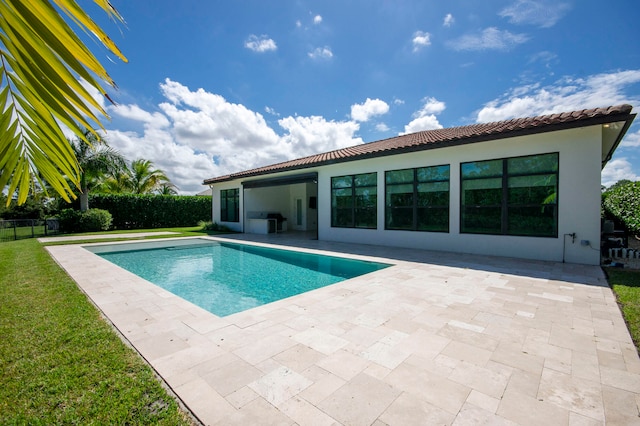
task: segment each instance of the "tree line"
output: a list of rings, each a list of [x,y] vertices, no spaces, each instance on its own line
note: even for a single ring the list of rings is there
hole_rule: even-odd
[[[80,166],[80,210],[85,211],[89,208],[88,197],[90,191],[111,194],[135,194],[139,195],[146,194],[177,195],[178,188],[172,183],[163,170],[156,168],[152,161],[144,159],[136,159],[129,162],[116,150],[110,147],[106,139],[91,131],[86,131],[84,135],[89,144],[78,138],[69,141]]]
[[[142,158],[129,161],[119,152],[110,146],[105,138],[94,132],[88,130],[83,134],[87,142],[82,138],[67,139],[72,149],[80,167],[80,185],[74,193],[80,202],[80,211],[84,212],[89,210],[89,193],[148,195],[152,194],[161,195],[178,195],[178,188],[171,181],[164,171],[155,167],[154,162]],[[41,184],[37,185],[24,203],[18,203],[16,199],[5,194],[0,194],[0,219],[42,219],[46,217],[57,215],[60,211],[71,206],[68,202],[49,188],[46,180],[40,179]]]

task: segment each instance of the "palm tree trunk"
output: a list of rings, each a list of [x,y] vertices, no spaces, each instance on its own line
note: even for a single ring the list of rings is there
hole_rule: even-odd
[[[87,211],[89,207],[88,202],[88,195],[86,189],[80,193],[80,209],[82,212]]]

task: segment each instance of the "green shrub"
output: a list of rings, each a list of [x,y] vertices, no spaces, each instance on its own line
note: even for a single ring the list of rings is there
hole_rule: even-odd
[[[200,221],[199,220],[198,225],[203,230],[208,231],[225,232],[229,232],[230,228],[228,226],[219,224],[215,222],[211,221]]]
[[[110,228],[113,220],[111,215],[108,211],[100,209],[89,209],[81,214],[79,222],[81,232],[105,231]]]
[[[621,223],[626,227],[628,231],[634,234],[640,234],[640,182],[632,182],[628,181],[621,184],[616,184],[603,193],[603,206],[605,215]]]
[[[80,221],[81,212],[77,210],[73,209],[64,209],[59,212],[57,216],[59,222],[60,232],[67,233],[78,232],[80,227],[79,225]]]
[[[90,209],[85,212],[81,212],[73,209],[63,209],[58,215],[58,219],[61,231],[65,233],[82,232],[107,231],[111,226],[112,222],[112,216],[108,211],[100,209]]]
[[[11,200],[10,205],[6,207],[6,196],[2,195],[0,198],[0,219],[44,219],[48,213],[45,205],[44,198],[41,196],[36,197],[32,196],[28,197],[24,204],[18,205],[16,200]]]

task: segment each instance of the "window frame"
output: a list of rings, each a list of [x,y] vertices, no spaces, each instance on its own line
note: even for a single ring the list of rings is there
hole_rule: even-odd
[[[402,169],[390,170],[385,171],[385,223],[385,230],[398,231],[425,232],[450,233],[451,175],[451,164],[436,165]],[[413,187],[412,198],[412,206],[398,207],[394,209],[402,209],[411,210],[412,218],[411,228],[389,227],[389,215],[393,207],[389,206],[387,199],[389,187],[399,186],[401,185],[410,185]],[[447,182],[447,204],[428,206],[420,206],[419,197],[420,192],[418,187],[422,184],[427,184],[442,183]],[[426,208],[428,210],[446,210],[447,222],[446,229],[432,230],[434,229],[419,229],[419,220],[420,216],[419,211]],[[447,179],[432,179],[420,181],[418,177],[418,171],[421,169],[438,168],[447,167],[448,171],[448,175]],[[410,182],[392,183],[388,183],[387,177],[389,173],[406,171],[411,170],[413,175],[413,180]]]
[[[378,217],[377,213],[378,195],[378,171],[371,172],[334,176],[330,177],[330,203],[331,227],[334,228],[378,229]],[[338,225],[335,220],[336,216],[334,213],[334,192],[338,190],[346,190],[351,188],[351,204],[350,208],[351,212],[351,219],[349,225]],[[357,212],[364,209],[357,204],[358,198],[357,190],[364,188],[375,188],[375,201],[372,207],[365,209],[373,212],[374,220],[371,226],[366,226],[359,225]],[[358,176],[374,175],[375,185],[356,185],[356,179]],[[334,180],[347,178],[351,178],[351,185],[348,187],[334,187]]]
[[[521,236],[539,238],[558,238],[559,210],[559,197],[560,157],[559,152],[550,152],[475,161],[460,162],[460,234],[467,234],[494,235],[513,236]],[[544,176],[549,175],[555,176],[555,201],[549,205],[554,205],[553,220],[553,234],[541,234],[509,232],[509,210],[515,208],[543,206],[546,204],[534,203],[510,203],[509,196],[509,179],[512,178],[536,176]],[[500,187],[501,195],[499,204],[477,205],[465,206],[464,201],[465,194],[464,187],[465,181],[480,181],[490,179],[500,179],[501,183]],[[465,210],[468,208],[500,208],[500,232],[490,232],[472,231],[464,230]],[[508,164],[509,160],[552,155],[556,155],[556,171],[520,172],[509,172]],[[493,161],[502,161],[501,175],[497,176],[491,176],[476,178],[464,178],[463,173],[463,168],[465,164],[490,162]]]
[[[231,188],[229,189],[220,190],[220,222],[240,222],[239,211],[239,188]],[[230,220],[229,216],[229,200],[233,200],[235,203],[235,208],[232,216]]]

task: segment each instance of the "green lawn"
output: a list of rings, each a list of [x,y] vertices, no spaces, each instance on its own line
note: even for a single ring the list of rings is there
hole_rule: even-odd
[[[616,296],[631,335],[637,349],[640,354],[640,271],[628,270],[616,268],[605,268],[609,284],[612,288]]]
[[[124,344],[77,286],[55,262],[35,239],[0,243],[0,425],[25,424],[41,425],[58,424],[160,424],[173,425],[192,424],[190,418],[180,410],[178,404],[165,390],[150,368],[135,351]]]
[[[44,225],[27,226],[9,227],[0,228],[0,242],[5,241],[10,241],[18,239],[49,236],[44,232],[47,232]],[[52,231],[48,231],[51,237],[57,235]]]

